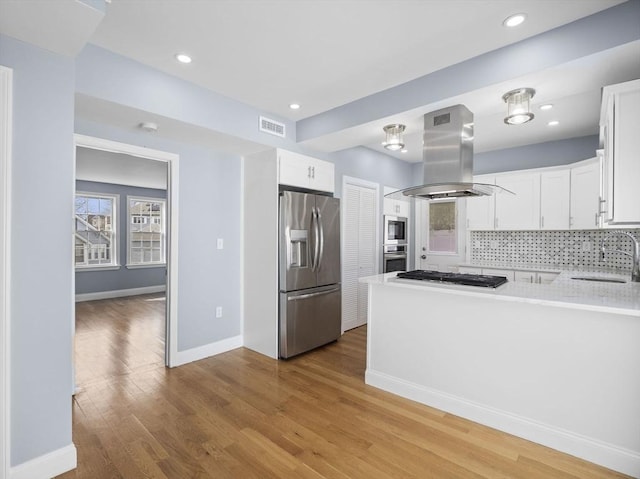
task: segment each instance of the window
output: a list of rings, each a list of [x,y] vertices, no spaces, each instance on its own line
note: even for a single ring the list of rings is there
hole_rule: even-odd
[[[112,195],[77,192],[75,198],[75,256],[75,266],[79,268],[108,267],[117,266],[117,250],[116,231],[117,219],[116,215],[117,207],[117,197]]]
[[[135,267],[159,265],[165,264],[166,226],[165,216],[166,204],[165,199],[134,197],[127,197],[128,205],[128,240],[127,267]]]
[[[428,244],[430,253],[453,254],[457,253],[457,240],[456,217],[457,213],[455,200],[449,201],[434,201],[429,203],[429,213]]]

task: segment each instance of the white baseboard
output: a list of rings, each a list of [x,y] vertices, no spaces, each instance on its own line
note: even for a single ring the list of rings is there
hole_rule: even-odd
[[[176,367],[195,361],[220,354],[241,347],[243,344],[243,337],[240,335],[198,347],[183,351],[178,351],[172,358],[170,367]]]
[[[473,402],[468,400],[368,369],[365,374],[365,382],[370,385],[441,410],[531,441],[586,460],[613,470],[637,477],[640,471],[640,452],[626,449],[569,431],[544,424],[531,419]]]
[[[72,444],[47,454],[43,455],[19,465],[11,468],[10,473],[10,479],[49,479],[76,468],[77,464],[77,457],[75,445]]]
[[[166,291],[166,285],[162,285],[152,286],[120,290],[116,290],[79,294],[75,294],[75,301],[79,302],[115,298],[162,292]]]

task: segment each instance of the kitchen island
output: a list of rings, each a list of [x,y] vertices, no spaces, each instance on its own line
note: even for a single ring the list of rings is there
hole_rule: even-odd
[[[551,284],[508,283],[495,289],[396,279],[395,272],[361,279],[369,288],[369,305],[366,380],[368,384],[636,477],[640,476],[640,283],[619,284],[572,280],[566,272]]]

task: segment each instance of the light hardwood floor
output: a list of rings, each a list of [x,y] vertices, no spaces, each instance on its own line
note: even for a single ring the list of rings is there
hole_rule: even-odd
[[[627,477],[558,452],[364,385],[366,326],[347,332],[338,342],[288,361],[275,361],[243,348],[173,369],[163,367],[164,298],[150,295],[78,304],[76,350],[79,390],[73,401],[73,439],[78,451],[78,469],[58,477],[65,478],[164,478],[168,479],[205,478],[369,478],[498,478],[547,479],[551,478],[598,479]]]

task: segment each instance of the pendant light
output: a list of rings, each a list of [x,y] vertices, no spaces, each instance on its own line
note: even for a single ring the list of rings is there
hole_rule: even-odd
[[[530,110],[530,100],[535,94],[535,90],[531,88],[519,88],[505,93],[502,98],[507,104],[507,115],[504,119],[504,123],[511,125],[517,125],[525,123],[532,120],[534,118],[534,114]]]
[[[391,124],[383,127],[383,129],[386,135],[386,140],[382,143],[385,148],[392,151],[397,151],[403,149],[405,145],[403,138],[403,134],[405,130],[405,125],[399,124]]]

